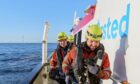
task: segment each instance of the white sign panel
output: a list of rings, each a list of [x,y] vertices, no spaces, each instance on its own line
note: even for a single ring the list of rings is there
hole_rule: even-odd
[[[139,66],[140,62],[140,58],[139,54],[140,48],[139,42],[140,44],[140,22],[139,24],[140,18],[140,4],[139,6],[140,1],[138,0],[99,0],[96,5],[96,9],[94,17],[92,21],[85,26],[84,26],[82,34],[82,41],[85,41],[85,37],[86,29],[89,24],[98,24],[102,27],[103,31],[103,40],[101,41],[104,45],[105,46],[105,50],[109,55],[110,60],[111,64],[111,68],[113,77],[121,82],[123,81],[127,81],[131,84],[139,84],[140,82],[139,80],[140,76],[140,72],[139,74],[140,68]],[[103,82],[105,83],[103,84],[111,84],[114,82],[108,80]]]

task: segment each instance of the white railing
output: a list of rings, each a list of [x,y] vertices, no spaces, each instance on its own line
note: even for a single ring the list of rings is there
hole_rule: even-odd
[[[47,61],[47,44],[48,34],[49,24],[50,23],[46,22],[44,28],[43,38],[42,45],[42,64],[46,63]]]

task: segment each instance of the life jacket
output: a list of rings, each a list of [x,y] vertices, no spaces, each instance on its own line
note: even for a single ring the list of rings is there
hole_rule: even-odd
[[[66,55],[72,48],[74,44],[72,43],[70,43],[68,42],[66,47],[64,48],[63,48],[58,45],[56,51],[58,62],[57,60],[59,67],[62,67],[62,63],[64,58]],[[62,55],[63,55],[63,56],[62,57]]]
[[[57,80],[55,79],[57,79],[56,76],[57,76],[61,79],[65,80],[65,75],[62,70],[62,64],[63,60],[67,53],[68,48],[68,44],[65,48],[62,48],[59,44],[55,50],[57,59],[57,68],[56,66],[55,70],[50,71],[50,75],[49,73],[51,79]]]
[[[75,62],[76,66],[75,71],[76,75],[80,75],[82,77],[81,81],[84,82],[86,78],[85,77],[83,72],[85,72],[85,70],[84,65],[89,64],[94,66],[94,64],[96,64],[98,57],[96,56],[98,51],[99,50],[103,50],[104,53],[104,46],[100,43],[98,47],[93,51],[92,52],[88,46],[87,46],[86,42],[84,42],[78,46],[77,49],[77,54]],[[100,77],[99,79],[96,75],[89,73],[91,72],[88,72],[88,76],[90,80],[90,83],[93,84],[100,84]]]
[[[60,69],[61,71],[62,69],[62,64],[63,60],[66,55],[68,51],[68,46],[69,48],[68,44],[65,48],[63,48],[59,45],[58,45],[55,51],[56,51],[57,56],[57,60],[58,66]]]
[[[100,43],[98,47],[93,51],[92,52],[88,46],[87,46],[86,42],[83,42],[81,45],[81,46],[83,53],[82,51],[83,55],[84,59],[83,57],[84,60],[83,61],[88,64],[91,65],[95,66],[93,65],[96,64],[97,60],[100,58],[102,61],[104,54],[103,56],[104,52],[104,48],[103,44]],[[102,55],[100,57],[99,54],[101,53],[98,52],[99,50],[102,51]]]
[[[55,50],[57,62],[56,68],[50,71],[49,75],[51,79],[58,80],[58,77],[63,80],[65,80],[65,75],[62,70],[62,64],[63,60],[67,53],[68,47],[68,45],[64,48],[59,45],[57,45],[57,48]]]

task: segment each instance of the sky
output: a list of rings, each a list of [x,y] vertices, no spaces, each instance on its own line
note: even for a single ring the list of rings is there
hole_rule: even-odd
[[[74,11],[78,12],[77,13],[77,16],[81,17],[85,16],[84,11],[86,8],[94,3],[94,0],[0,0],[0,43],[20,43],[24,42],[25,43],[41,43],[42,41],[42,39],[44,27],[45,22],[47,21],[50,23],[50,27],[48,35],[48,41],[49,43],[53,43],[57,42],[57,34],[62,31],[67,33],[68,36],[70,33],[70,29],[72,28],[74,15]]]

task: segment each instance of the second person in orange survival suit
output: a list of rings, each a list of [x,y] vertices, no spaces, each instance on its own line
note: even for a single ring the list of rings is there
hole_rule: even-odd
[[[74,74],[73,70],[71,69],[70,69],[68,74],[64,74],[66,75],[65,82],[66,80],[66,84],[77,84],[78,83]],[[68,41],[69,45],[68,52],[71,52],[69,51],[73,48],[71,47],[76,47],[76,45],[74,43],[74,36],[73,35],[69,35],[68,37]]]
[[[84,77],[85,70],[88,70],[88,75],[86,75],[88,79],[88,83],[91,84],[101,84],[101,79],[109,79],[111,75],[110,64],[109,60],[108,55],[105,51],[103,54],[103,59],[102,63],[100,67],[96,65],[97,59],[98,59],[97,52],[100,50],[104,51],[103,43],[102,45],[100,42],[100,41],[102,37],[102,29],[97,25],[91,25],[90,27],[89,25],[86,36],[86,41],[82,43],[82,44],[78,46],[80,47],[73,47],[71,51],[68,53],[67,54],[67,55],[63,61],[62,68],[63,66],[63,71],[65,74],[69,74],[69,70],[74,68],[75,74],[77,77],[78,82],[80,83],[78,84],[85,84],[86,79],[84,79]],[[81,49],[81,50],[79,53],[79,49]],[[77,66],[78,64],[78,68],[77,70]],[[79,58],[77,61],[78,56]],[[79,79],[80,77],[80,80],[78,80]],[[83,79],[81,79],[82,77]]]
[[[66,84],[65,81],[65,75],[62,70],[62,64],[63,60],[67,53],[68,47],[67,38],[67,34],[66,36],[65,32],[60,32],[58,35],[58,39],[57,37],[58,42],[57,49],[53,52],[52,57],[50,61],[50,65],[51,69],[50,74],[50,78],[57,81],[59,84]]]

